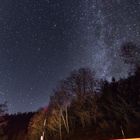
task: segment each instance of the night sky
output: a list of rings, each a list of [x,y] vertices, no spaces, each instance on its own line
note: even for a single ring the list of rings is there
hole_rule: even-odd
[[[29,111],[35,110],[43,106],[48,104],[50,94],[52,94],[52,91],[56,86],[59,80],[64,79],[73,69],[77,69],[83,67],[88,67],[95,70],[97,78],[103,78],[110,79],[113,75],[117,78],[122,77],[126,77],[130,69],[129,65],[125,64],[119,56],[121,44],[126,41],[132,41],[140,45],[140,0],[0,0],[0,102],[8,101],[8,108],[10,113]]]

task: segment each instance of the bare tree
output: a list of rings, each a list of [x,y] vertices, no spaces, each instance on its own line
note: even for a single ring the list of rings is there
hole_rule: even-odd
[[[91,120],[91,115],[93,112],[91,113],[91,112],[94,106],[94,113],[96,112],[95,103],[96,105],[95,101],[97,82],[95,79],[95,74],[90,69],[86,68],[82,68],[77,71],[73,71],[69,77],[65,80],[61,82],[61,90],[63,86],[63,88],[67,94],[67,103],[69,98],[69,102],[72,103],[71,108],[71,109],[73,112],[79,119],[83,127],[84,127],[86,123],[90,124]],[[65,111],[66,113],[67,111],[67,107]],[[66,101],[65,99],[64,101]],[[95,119],[95,116],[94,117]]]

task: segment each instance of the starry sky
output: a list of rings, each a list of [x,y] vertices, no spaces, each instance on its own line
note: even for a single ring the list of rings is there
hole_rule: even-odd
[[[4,0],[0,0],[0,102],[8,101],[8,108],[10,113],[30,111],[36,110],[40,107],[48,104],[49,97],[52,93],[52,91],[56,86],[59,80],[64,79],[72,70],[84,67],[89,67],[95,70],[97,78],[104,78],[109,79],[113,76],[117,78],[126,77],[129,71],[131,66],[125,64],[119,56],[121,44],[126,41],[132,41],[140,45],[140,0]]]

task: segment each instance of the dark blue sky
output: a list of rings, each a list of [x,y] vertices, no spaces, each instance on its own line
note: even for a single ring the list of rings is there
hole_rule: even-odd
[[[122,43],[126,41],[132,41],[138,44],[140,43],[140,13],[140,4],[139,0],[110,0],[106,1],[102,0],[5,0],[0,2],[0,101],[8,100],[8,104],[9,112],[31,111],[48,104],[49,96],[52,92],[52,89],[56,87],[58,81],[66,77],[73,69],[77,69],[81,67],[89,67],[94,69],[98,78],[109,78],[113,76],[117,77],[122,77],[126,76],[130,66],[124,64],[119,55],[119,48]]]

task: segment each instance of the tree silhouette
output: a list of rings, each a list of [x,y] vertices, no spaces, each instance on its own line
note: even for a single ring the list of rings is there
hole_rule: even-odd
[[[140,65],[140,50],[139,46],[138,46],[132,42],[125,42],[121,47],[121,55],[120,55],[123,59],[125,63],[133,65],[136,67],[139,67]]]
[[[6,140],[7,138],[6,133],[5,135],[5,131],[7,124],[7,122],[4,116],[7,110],[7,103],[6,102],[2,104],[0,104],[0,139],[2,140]]]

